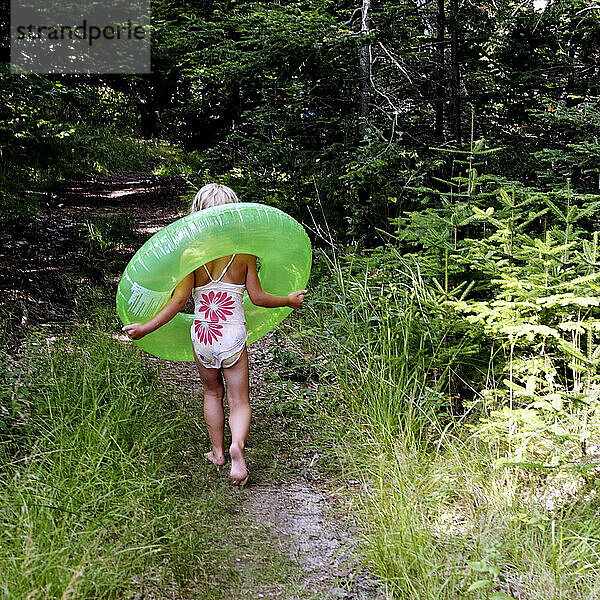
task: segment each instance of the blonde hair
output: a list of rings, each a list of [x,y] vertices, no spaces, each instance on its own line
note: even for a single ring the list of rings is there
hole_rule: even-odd
[[[230,203],[235,203],[240,201],[235,192],[230,188],[224,185],[215,183],[210,183],[200,189],[195,196],[190,208],[191,213],[204,209]]]

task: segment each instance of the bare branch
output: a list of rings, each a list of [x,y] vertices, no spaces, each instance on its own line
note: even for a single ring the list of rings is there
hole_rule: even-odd
[[[390,59],[404,74],[408,80],[410,84],[413,84],[413,82],[409,75],[407,70],[397,61],[385,47],[380,40],[378,43],[379,45]]]
[[[348,21],[344,22],[343,25],[348,27],[351,26],[356,19],[359,14],[361,14],[362,10],[361,8],[356,8],[353,13],[351,17]]]

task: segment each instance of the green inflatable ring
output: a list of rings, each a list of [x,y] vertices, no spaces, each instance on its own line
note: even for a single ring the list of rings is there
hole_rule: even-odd
[[[226,255],[243,253],[255,255],[260,259],[259,278],[264,291],[276,295],[286,295],[293,291],[305,288],[310,271],[312,255],[310,241],[302,226],[290,216],[273,207],[254,203],[232,203],[199,211],[177,220],[155,234],[138,250],[125,269],[118,287],[116,302],[117,312],[124,325],[136,322],[146,322],[158,313],[169,300],[176,285],[188,274],[207,262]],[[192,314],[178,313],[171,321],[134,343],[144,350],[158,357],[176,361],[194,361],[190,330],[194,318]],[[287,307],[267,309],[253,305],[245,292],[243,301],[249,343],[256,341],[283,320],[293,310]]]

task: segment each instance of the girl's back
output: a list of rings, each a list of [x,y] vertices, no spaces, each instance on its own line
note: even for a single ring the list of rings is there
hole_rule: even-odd
[[[221,257],[209,262],[205,266],[213,280],[218,280],[224,270],[227,269],[221,280],[226,283],[230,283],[239,285],[246,284],[246,279],[249,260],[256,261],[254,256],[247,254],[237,254],[228,268],[227,266],[231,259],[232,255]],[[195,280],[194,287],[199,287],[207,284],[210,280],[204,266],[195,270],[194,274]]]

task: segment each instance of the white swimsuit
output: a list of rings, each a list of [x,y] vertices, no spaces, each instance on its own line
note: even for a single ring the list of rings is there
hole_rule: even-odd
[[[234,254],[218,279],[214,280],[205,265],[203,265],[210,280],[206,285],[193,288],[192,294],[195,302],[195,317],[191,329],[191,336],[195,354],[199,362],[206,368],[214,369],[231,367],[239,360],[245,347],[248,336],[245,325],[245,319],[242,302],[245,285],[228,283],[221,280],[234,259]]]

